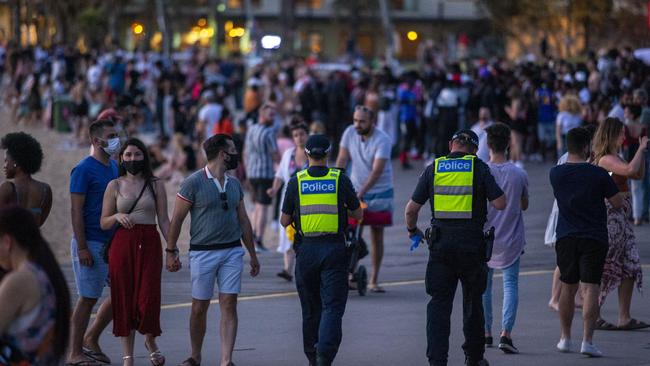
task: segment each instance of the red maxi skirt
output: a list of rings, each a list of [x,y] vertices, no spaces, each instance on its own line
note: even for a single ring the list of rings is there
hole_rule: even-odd
[[[109,252],[109,268],[110,284],[113,313],[113,334],[118,337],[127,337],[133,329],[143,334],[151,334],[158,337],[161,333],[160,322],[161,298],[162,247],[156,225],[136,225],[131,229],[118,228],[115,234]]]

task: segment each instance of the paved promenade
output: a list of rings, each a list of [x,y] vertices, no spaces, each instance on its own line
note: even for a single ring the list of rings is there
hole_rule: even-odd
[[[425,310],[428,299],[424,291],[423,279],[428,254],[424,246],[411,254],[404,227],[403,210],[420,173],[420,167],[405,173],[396,165],[396,203],[395,226],[387,230],[385,259],[380,278],[388,292],[361,297],[351,292],[344,320],[344,339],[335,365],[394,365],[405,366],[426,364]],[[518,355],[505,355],[497,349],[487,349],[486,357],[492,365],[617,365],[650,365],[650,330],[631,332],[596,332],[595,341],[605,354],[603,359],[587,359],[578,353],[560,354],[554,350],[559,336],[559,319],[547,306],[555,253],[542,244],[546,222],[553,200],[548,178],[549,166],[529,165],[531,207],[525,214],[527,245],[521,264],[519,312],[513,334],[514,343],[522,353]],[[240,322],[234,361],[237,365],[256,365],[275,366],[308,364],[302,352],[300,308],[294,285],[274,276],[283,263],[281,254],[270,252],[259,255],[263,271],[258,278],[252,279],[245,273],[239,311]],[[184,269],[178,273],[163,272],[163,287],[162,334],[159,344],[170,365],[175,365],[189,356],[189,335],[188,328],[190,285],[186,254],[183,254]],[[449,365],[463,365],[464,357],[460,347],[463,341],[462,330],[460,292],[454,305]],[[203,365],[218,365],[218,304],[210,309]],[[637,229],[638,244],[646,273],[650,270],[650,224]],[[635,292],[631,314],[638,319],[650,322],[650,298]],[[118,339],[113,338],[110,327],[100,342],[116,366],[121,364],[121,349]],[[494,282],[495,333],[500,327],[501,280],[500,275]],[[617,299],[614,293],[607,301],[602,312],[606,320],[615,321]],[[136,341],[136,365],[149,365],[141,336]],[[581,337],[581,319],[578,311],[574,323],[574,347],[578,348]],[[420,227],[425,228],[430,217],[427,207],[420,219]],[[68,265],[65,269],[73,289],[71,270]]]

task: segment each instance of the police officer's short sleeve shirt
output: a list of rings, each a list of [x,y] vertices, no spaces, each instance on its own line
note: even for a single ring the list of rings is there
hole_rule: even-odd
[[[479,159],[474,159],[474,178],[472,212],[472,217],[471,221],[475,222],[482,227],[486,220],[487,212],[487,201],[492,201],[502,196],[504,193],[497,183],[492,175],[488,166],[484,162]],[[433,204],[434,164],[427,166],[419,178],[418,183],[412,195],[411,199],[417,203],[423,205],[430,200],[431,211],[433,212]],[[448,154],[448,158],[457,158],[466,155],[461,153]],[[459,221],[457,220],[444,220],[446,222]],[[459,220],[465,222],[468,220]]]
[[[360,207],[360,203],[352,184],[348,176],[341,172],[339,179],[339,190],[338,195],[339,203],[338,207],[339,223],[339,228],[343,229],[347,227],[347,210],[354,211]],[[282,208],[282,213],[292,216],[295,222],[298,222],[297,209],[299,201],[297,177],[294,175],[287,184],[287,188]],[[320,177],[324,176],[329,172],[329,168],[316,166],[308,168],[309,174],[314,177]],[[342,236],[326,235],[321,239],[325,240],[342,239]],[[320,238],[308,238],[311,240]]]

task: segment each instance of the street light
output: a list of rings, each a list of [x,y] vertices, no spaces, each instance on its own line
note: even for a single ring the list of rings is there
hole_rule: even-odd
[[[281,37],[276,35],[265,35],[261,40],[261,44],[263,48],[268,50],[271,49],[277,49],[280,47],[281,43]]]
[[[416,41],[418,37],[418,33],[414,31],[409,31],[407,34],[407,38],[411,41]]]
[[[135,35],[139,35],[143,33],[144,32],[144,28],[142,24],[136,22],[132,24],[132,31]]]

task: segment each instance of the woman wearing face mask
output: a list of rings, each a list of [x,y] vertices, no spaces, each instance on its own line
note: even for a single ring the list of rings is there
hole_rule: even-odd
[[[308,164],[308,160],[305,151],[305,145],[309,135],[307,125],[300,121],[293,121],[290,127],[291,134],[293,142],[296,146],[295,148],[290,148],[284,152],[274,179],[273,185],[267,192],[272,198],[278,191],[284,185],[280,202],[284,202],[284,196],[286,192],[286,185],[293,176],[299,171],[307,168]],[[284,269],[276,275],[290,282],[292,281],[293,263],[294,255],[291,249],[292,244],[287,235],[285,228],[280,226],[279,233],[279,241],[277,251],[284,254]]]
[[[33,179],[32,175],[39,171],[43,160],[43,152],[39,142],[30,135],[23,132],[5,134],[1,141],[1,148],[6,149],[5,156],[4,172],[7,179],[13,179],[0,185],[0,205],[7,204],[17,204],[31,211],[35,217],[38,225],[42,226],[49,214],[52,204],[52,191],[48,184]]]
[[[161,244],[156,226],[156,218],[165,239],[169,228],[169,220],[167,212],[167,199],[164,183],[153,176],[147,149],[139,139],[128,139],[119,153],[119,178],[110,182],[104,195],[101,219],[101,228],[107,230],[117,225],[117,229],[110,245],[109,254],[109,270],[113,311],[113,334],[121,339],[124,353],[123,362],[128,366],[134,363],[133,354],[135,330],[145,335],[145,347],[149,350],[151,363],[155,366],[163,365],[165,360],[154,339],[161,334],[160,321],[162,255]]]
[[[0,283],[0,347],[0,364],[8,364],[9,350],[13,350],[12,355],[22,354],[22,359],[30,365],[59,365],[69,342],[70,308],[70,299],[66,281],[48,244],[42,237],[33,215],[26,209],[16,206],[10,206],[0,209],[0,267],[9,272]]]

